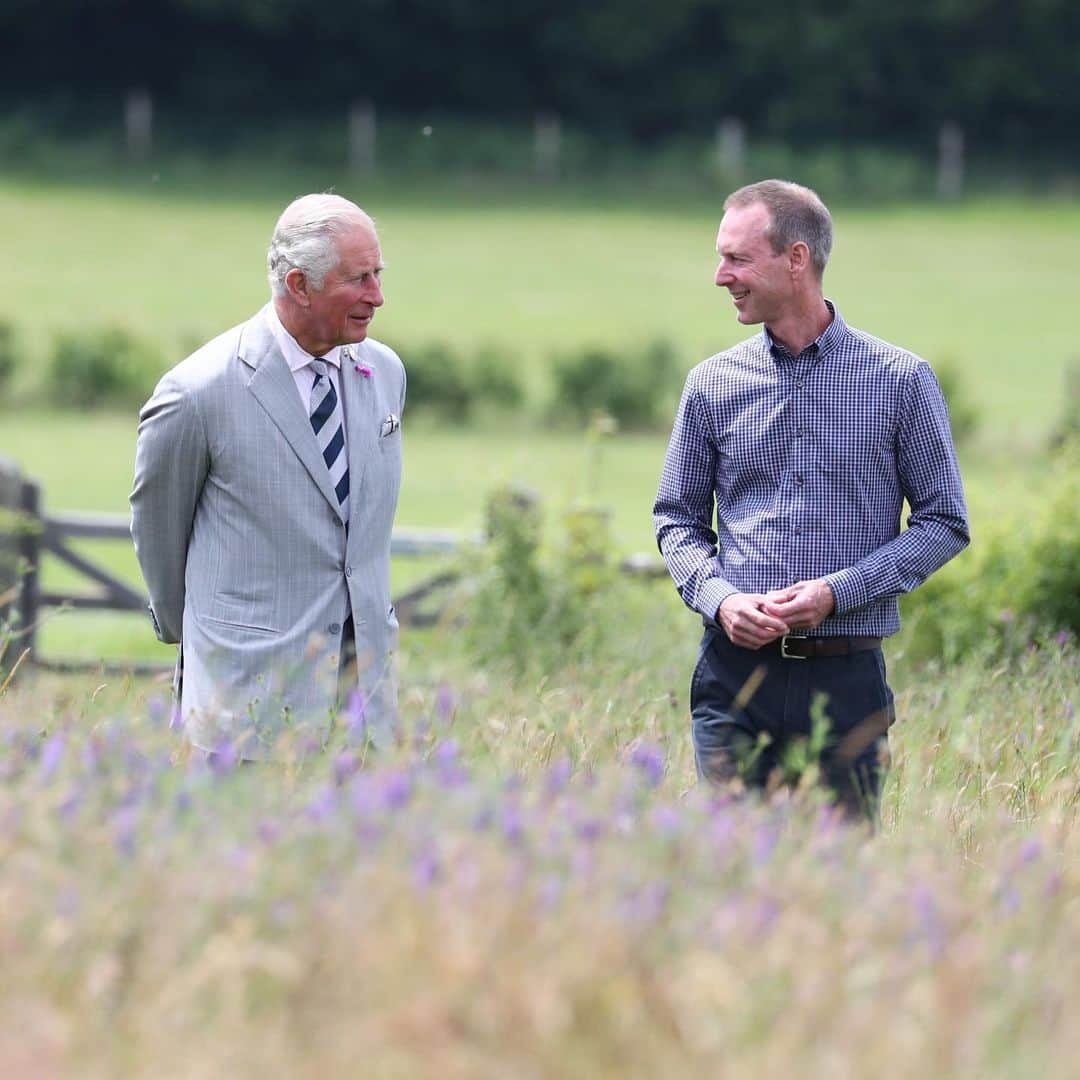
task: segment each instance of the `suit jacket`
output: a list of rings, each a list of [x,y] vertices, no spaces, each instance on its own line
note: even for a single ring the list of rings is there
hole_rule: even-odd
[[[399,631],[389,592],[389,550],[401,474],[400,418],[405,398],[405,372],[395,352],[373,340],[344,348],[340,378],[350,477],[350,521],[346,524],[293,377],[262,312],[203,346],[164,376],[140,414],[131,508],[133,538],[159,640],[181,643],[182,684],[180,705],[186,733],[197,746],[212,751],[226,739],[246,758],[268,757],[282,738],[297,741],[301,750],[328,737],[334,710],[343,625],[351,605],[367,730],[377,744],[391,739],[396,723],[396,683],[391,663]]]

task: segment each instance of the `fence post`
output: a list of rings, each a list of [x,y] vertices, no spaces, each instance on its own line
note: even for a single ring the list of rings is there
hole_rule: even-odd
[[[129,91],[125,100],[124,115],[127,153],[129,158],[136,161],[146,160],[150,155],[152,148],[153,124],[153,108],[151,96],[145,88],[137,88]]]
[[[348,117],[348,155],[349,167],[353,172],[366,176],[372,176],[375,170],[376,150],[376,117],[374,105],[369,101],[357,101],[350,106]]]
[[[14,663],[26,648],[33,650],[37,615],[37,579],[41,539],[38,486],[31,481],[24,479],[15,463],[5,459],[0,459],[0,628],[9,625],[14,635],[6,645],[0,640],[4,663]]]
[[[536,174],[545,179],[552,180],[557,178],[560,170],[560,164],[562,137],[561,121],[556,113],[543,111],[536,114],[534,125],[534,162]]]
[[[940,198],[947,199],[958,198],[962,193],[964,178],[964,137],[962,129],[954,123],[946,123],[940,129],[938,143],[939,154],[937,191]]]
[[[722,119],[716,128],[715,149],[717,166],[725,178],[735,182],[741,181],[745,170],[746,138],[745,125],[739,118],[730,116]]]

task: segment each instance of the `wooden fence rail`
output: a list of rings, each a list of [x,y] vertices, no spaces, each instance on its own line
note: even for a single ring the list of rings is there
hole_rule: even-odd
[[[42,666],[68,669],[100,666],[99,662],[51,662],[38,654],[36,633],[44,610],[62,608],[146,612],[147,596],[71,547],[70,540],[112,540],[130,544],[130,518],[124,514],[92,513],[42,513],[40,485],[22,476],[16,465],[0,457],[0,630],[9,627],[14,653]],[[479,543],[483,538],[443,529],[394,528],[390,555],[409,558],[453,555],[471,543]],[[399,621],[404,625],[423,626],[438,620],[440,612],[429,609],[431,598],[460,578],[460,567],[444,568],[394,599]],[[51,554],[98,587],[94,593],[47,590],[40,587],[40,565],[44,554]],[[633,577],[655,577],[667,573],[655,555],[633,555],[622,561],[620,572]],[[0,638],[0,664],[5,660]],[[156,669],[161,665],[134,665]]]

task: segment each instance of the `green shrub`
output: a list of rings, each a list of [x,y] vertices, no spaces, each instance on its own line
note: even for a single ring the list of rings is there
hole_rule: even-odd
[[[1014,655],[1040,640],[1062,632],[1080,638],[1080,442],[1073,441],[1063,446],[1053,458],[1035,514],[1007,513],[973,538],[973,547],[901,602],[906,621],[911,620],[906,637],[913,660],[939,657],[951,663],[985,650],[1003,655]]]
[[[556,416],[579,422],[596,413],[607,413],[623,428],[639,429],[668,426],[674,412],[680,372],[675,350],[670,343],[658,339],[641,347],[616,350],[598,346],[588,346],[578,351],[556,355],[552,364],[554,386],[553,411]]]
[[[514,358],[508,351],[494,345],[484,345],[475,356],[469,368],[469,374],[477,402],[487,404],[499,410],[512,411],[520,409],[525,397],[521,381],[514,366]]]
[[[486,405],[499,409],[518,408],[525,398],[522,387],[507,353],[494,346],[487,345],[471,359],[462,356],[453,346],[443,342],[432,342],[422,345],[399,348],[407,374],[407,393],[410,407],[429,410],[448,423],[463,424],[470,420],[478,407]]]
[[[562,537],[547,559],[541,557],[542,515],[536,493],[513,486],[497,489],[489,499],[487,514],[487,541],[481,551],[470,556],[464,573],[470,584],[463,606],[466,639],[472,655],[480,664],[505,663],[519,675],[525,672],[541,674],[596,652],[606,624],[601,611],[607,592],[616,580],[608,515],[594,508],[574,507],[562,517]]]
[[[16,351],[15,334],[13,326],[8,321],[0,321],[0,392],[6,393],[12,381],[16,365]]]
[[[118,326],[109,326],[95,330],[60,333],[55,337],[45,395],[50,402],[64,407],[138,406],[148,397],[164,365],[160,352],[155,345]]]
[[[1060,418],[1050,437],[1050,446],[1057,451],[1072,441],[1080,441],[1080,359],[1074,357],[1068,365],[1065,375],[1064,400]]]
[[[950,359],[945,359],[934,364],[935,373],[949,409],[951,427],[954,440],[957,445],[965,445],[976,432],[979,425],[979,414],[970,399],[964,377]]]

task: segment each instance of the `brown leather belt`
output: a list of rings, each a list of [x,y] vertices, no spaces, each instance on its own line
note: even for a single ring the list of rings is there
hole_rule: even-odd
[[[822,657],[835,657],[881,648],[881,637],[861,636],[805,637],[787,635],[763,648],[778,653],[783,659],[794,660],[804,660]]]

